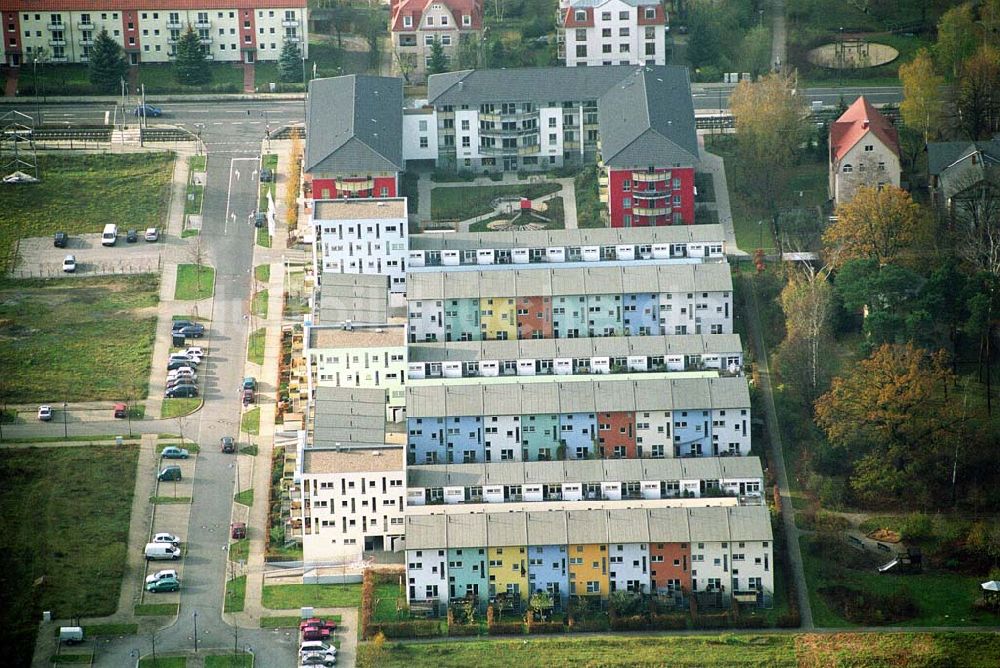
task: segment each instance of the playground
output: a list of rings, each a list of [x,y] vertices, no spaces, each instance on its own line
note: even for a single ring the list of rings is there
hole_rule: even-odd
[[[863,36],[846,35],[831,43],[824,44],[809,51],[808,58],[812,64],[827,68],[840,70],[853,69],[862,69],[884,65],[893,62],[899,55],[899,51],[893,47],[886,44],[867,41]]]

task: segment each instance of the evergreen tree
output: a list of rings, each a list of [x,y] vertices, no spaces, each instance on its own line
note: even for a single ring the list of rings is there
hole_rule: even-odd
[[[430,55],[427,66],[428,74],[436,74],[448,71],[448,58],[439,39],[436,36],[431,46]]]
[[[109,35],[106,29],[102,29],[95,39],[89,54],[88,74],[90,82],[102,93],[114,93],[119,89],[120,81],[125,75],[128,67],[122,47]]]
[[[211,79],[211,73],[206,64],[205,52],[201,44],[198,33],[189,25],[176,45],[175,74],[179,83],[187,85],[194,85],[206,83]]]
[[[302,81],[302,53],[297,42],[285,40],[279,58],[278,68],[280,81],[288,83]]]

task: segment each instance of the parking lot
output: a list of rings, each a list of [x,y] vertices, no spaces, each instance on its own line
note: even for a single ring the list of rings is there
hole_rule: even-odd
[[[152,243],[143,241],[144,230],[137,230],[138,241],[131,243],[126,242],[126,230],[120,229],[117,244],[109,247],[102,246],[100,234],[71,235],[65,248],[54,247],[52,237],[34,237],[22,239],[19,244],[18,251],[19,260],[11,275],[18,278],[56,277],[74,275],[63,271],[63,260],[68,255],[74,255],[77,263],[75,275],[89,276],[113,274],[153,273],[160,272],[164,242],[162,233],[158,242]]]

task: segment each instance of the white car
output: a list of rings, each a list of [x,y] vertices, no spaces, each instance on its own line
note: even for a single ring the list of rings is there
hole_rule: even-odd
[[[180,361],[196,367],[200,362],[200,358],[183,353],[174,353],[169,356],[168,363],[176,361]]]
[[[41,421],[51,421],[53,414],[52,407],[48,405],[41,405],[38,410],[38,419]]]
[[[161,580],[170,578],[179,580],[178,571],[171,569],[166,570],[161,570],[146,577],[145,582],[147,584]]]
[[[151,543],[170,544],[175,547],[179,546],[180,539],[174,535],[169,533],[158,533],[153,536]]]
[[[64,257],[63,266],[63,271],[69,273],[73,273],[76,271],[77,265],[76,259],[74,255],[68,255]]]
[[[158,229],[154,227],[150,228],[147,228],[145,232],[144,238],[146,242],[154,242],[158,241]]]
[[[193,380],[197,380],[197,374],[191,371],[189,367],[185,367],[182,369],[187,369],[186,371],[182,371],[181,369],[175,370],[168,373],[167,378],[168,381],[172,380],[176,378],[184,378]]]
[[[200,359],[204,357],[206,353],[204,349],[200,347],[189,347],[183,352],[190,356],[194,356]]]
[[[326,654],[336,654],[337,650],[335,646],[321,641],[304,641],[300,647],[300,654],[309,654],[313,653]]]

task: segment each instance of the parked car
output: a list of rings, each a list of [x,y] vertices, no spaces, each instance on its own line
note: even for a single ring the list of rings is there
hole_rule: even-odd
[[[54,235],[54,247],[59,248],[64,248],[67,246],[69,237],[66,232],[56,232]]]
[[[168,371],[172,371],[184,368],[190,369],[193,371],[195,370],[190,366],[188,361],[179,360],[176,360],[168,362],[167,369]]]
[[[247,538],[246,523],[240,522],[236,522],[231,524],[231,539],[236,540]]]
[[[170,578],[165,578],[146,584],[145,587],[146,591],[154,593],[179,591],[180,585],[178,580]]]
[[[126,236],[126,241],[129,243],[135,243],[138,239],[138,235],[137,230],[133,229],[128,229]]]
[[[222,453],[231,454],[236,452],[236,448],[234,438],[230,436],[225,436],[220,439],[221,449]]]
[[[167,481],[182,480],[182,473],[180,467],[176,465],[170,465],[172,466],[167,466],[160,470],[158,474],[158,480],[162,482]]]
[[[300,655],[300,666],[332,666],[336,665],[336,659],[335,655],[329,654],[311,653],[313,654]]]
[[[242,389],[244,390],[248,389],[256,391],[257,387],[256,381],[255,377],[244,377],[242,385]]]
[[[74,255],[71,254],[66,256],[63,261],[63,271],[67,273],[73,273],[76,271],[77,265],[76,259]]]
[[[178,560],[182,555],[181,550],[177,547],[164,543],[147,543],[144,548],[144,555],[147,560]]]
[[[335,646],[321,641],[308,641],[302,643],[300,646],[300,654],[309,653],[327,653],[336,654],[337,650]]]
[[[192,373],[189,367],[182,367],[180,368],[169,372],[167,378],[167,382],[179,379],[186,379],[196,384],[198,374]]]
[[[244,389],[242,395],[242,402],[244,406],[246,406],[255,402],[255,398],[254,391],[250,389]]]
[[[176,535],[170,533],[162,532],[154,534],[151,542],[156,543],[168,543],[178,547],[181,541]]]
[[[182,335],[186,337],[197,338],[203,337],[205,332],[205,326],[199,323],[194,323],[174,330],[174,334]]]
[[[187,320],[174,320],[172,324],[172,331],[175,332],[184,327],[195,324],[193,321]]]
[[[325,628],[332,632],[332,631],[336,630],[337,625],[335,621],[331,620],[325,620],[321,618],[313,617],[300,622],[300,631],[310,627]]]
[[[187,348],[184,352],[189,355],[192,355],[200,359],[206,355],[206,352],[203,348],[195,346]]]
[[[144,236],[145,242],[157,242],[159,237],[157,228],[153,227],[146,229]]]
[[[303,641],[319,640],[327,640],[331,634],[331,630],[323,626],[309,626],[301,630],[302,638]]]
[[[177,386],[169,388],[165,391],[165,398],[192,398],[198,396],[198,390],[196,386],[192,385],[177,385]]]
[[[138,117],[158,117],[162,116],[162,109],[148,104],[137,106],[134,111],[134,115]]]
[[[191,366],[195,366],[200,363],[200,359],[193,355],[189,355],[188,353],[173,353],[168,357],[168,361],[180,360],[190,362]]]
[[[186,449],[174,446],[165,447],[161,452],[161,457],[165,459],[188,459],[190,452]]]
[[[178,572],[173,569],[167,569],[158,571],[146,577],[145,581],[147,584],[162,579],[170,579],[179,580]]]
[[[48,405],[41,405],[38,410],[38,419],[41,421],[51,421],[53,414],[52,407]]]
[[[120,419],[128,417],[128,408],[127,404],[123,403],[115,403],[113,409],[113,414],[114,418]]]
[[[273,182],[275,177],[273,170],[269,168],[262,168],[260,172],[260,182]]]
[[[259,211],[254,212],[252,217],[254,226],[256,228],[262,228],[266,225],[267,221],[266,213]]]

